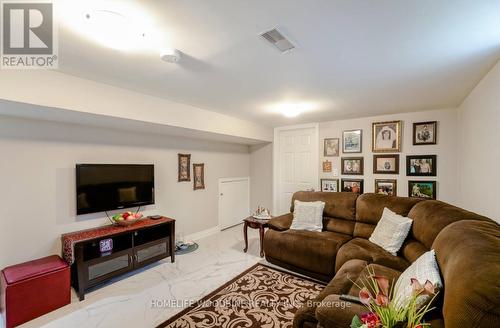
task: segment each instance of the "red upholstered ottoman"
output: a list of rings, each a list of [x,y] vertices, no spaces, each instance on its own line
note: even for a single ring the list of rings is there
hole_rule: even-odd
[[[38,317],[70,303],[70,270],[68,264],[58,256],[54,255],[40,259],[20,264],[5,268],[1,273],[1,287],[0,308],[6,324],[6,328],[14,327]]]

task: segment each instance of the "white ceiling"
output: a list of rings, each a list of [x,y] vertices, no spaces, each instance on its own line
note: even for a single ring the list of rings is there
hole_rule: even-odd
[[[84,38],[62,25],[59,32],[60,71],[66,73],[250,120],[272,126],[450,107],[458,105],[500,57],[500,1],[496,0],[376,0],[327,0],[323,1],[299,0],[142,0],[135,3],[151,16],[150,21],[165,39],[165,45],[180,49],[185,55],[179,64],[167,64],[159,59],[159,50],[130,53],[104,48]],[[315,102],[319,105],[316,110],[292,119],[270,112],[269,106],[283,101]],[[257,35],[276,26],[298,46],[292,53],[282,55]]]

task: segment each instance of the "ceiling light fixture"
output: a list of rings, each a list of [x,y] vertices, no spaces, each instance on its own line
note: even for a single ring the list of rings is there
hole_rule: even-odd
[[[108,47],[120,50],[129,50],[138,46],[141,42],[141,38],[146,38],[146,33],[135,26],[123,14],[108,10],[97,10],[86,13],[85,17],[88,22],[86,28],[93,36],[97,42]]]
[[[84,37],[105,47],[128,52],[138,52],[146,50],[154,50],[158,51],[160,42],[151,24],[153,20],[140,6],[120,1],[99,1],[87,0],[83,2],[64,1],[59,11],[60,21],[70,29]]]
[[[283,102],[273,106],[273,112],[278,112],[286,117],[291,118],[296,117],[303,113],[316,109],[317,105],[315,103],[303,102]]]

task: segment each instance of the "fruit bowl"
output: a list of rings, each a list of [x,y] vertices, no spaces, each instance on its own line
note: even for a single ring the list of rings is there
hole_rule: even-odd
[[[118,225],[123,226],[130,226],[137,222],[141,220],[143,216],[143,214],[139,213],[126,212],[121,214],[117,214],[112,217],[113,222]]]

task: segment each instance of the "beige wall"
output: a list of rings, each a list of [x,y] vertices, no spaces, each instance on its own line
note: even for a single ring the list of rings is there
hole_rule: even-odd
[[[145,208],[144,214],[163,214],[177,219],[177,231],[189,234],[212,228],[218,225],[218,179],[223,177],[250,176],[250,157],[247,146],[227,144],[144,134],[135,134],[129,131],[108,130],[83,126],[12,118],[0,116],[0,195],[2,214],[0,222],[0,267],[47,255],[60,253],[59,234],[106,224],[107,220],[103,213],[75,216],[75,163],[151,163],[155,164],[156,204]],[[193,191],[191,182],[177,183],[177,156],[178,152],[192,153],[192,162],[204,162],[206,169],[206,190]]]
[[[251,211],[255,210],[259,206],[263,206],[268,209],[272,210],[272,198],[273,170],[273,143],[263,145],[259,145],[250,147],[250,161],[251,183]]]
[[[461,203],[466,208],[485,215],[500,222],[500,206],[498,188],[500,183],[500,67],[500,61],[478,85],[465,100],[459,108],[461,142],[460,147],[460,179]]]
[[[458,158],[457,154],[458,142],[457,126],[458,118],[456,109],[444,109],[402,114],[388,115],[347,120],[326,122],[320,123],[320,178],[364,178],[364,192],[374,192],[375,179],[397,179],[399,196],[408,196],[408,180],[434,180],[438,181],[437,190],[437,198],[443,201],[456,204],[459,198],[457,176],[458,178]],[[403,132],[403,144],[400,156],[400,175],[373,174],[373,156],[371,142],[371,131],[373,122],[387,121],[400,120],[404,121]],[[340,154],[340,157],[323,157],[323,138],[340,138],[342,148],[342,130],[363,129],[363,154]],[[437,177],[406,177],[406,155],[437,155]],[[333,167],[338,169],[340,176],[341,172],[341,157],[364,157],[364,176],[344,176],[334,177],[332,173],[323,173],[321,165],[325,159],[332,161]],[[438,145],[412,146],[412,123],[424,121],[438,121]]]
[[[112,118],[120,118],[140,122],[179,128],[189,129],[195,132],[203,132],[268,142],[272,141],[273,135],[273,129],[260,124],[188,105],[120,88],[49,70],[3,70],[0,76],[0,99],[49,107],[58,109],[57,115],[43,108],[30,114],[32,118],[44,118],[49,120],[58,121],[58,116],[66,116],[70,114],[95,114]],[[17,116],[22,113],[16,113],[0,107],[0,113]]]

